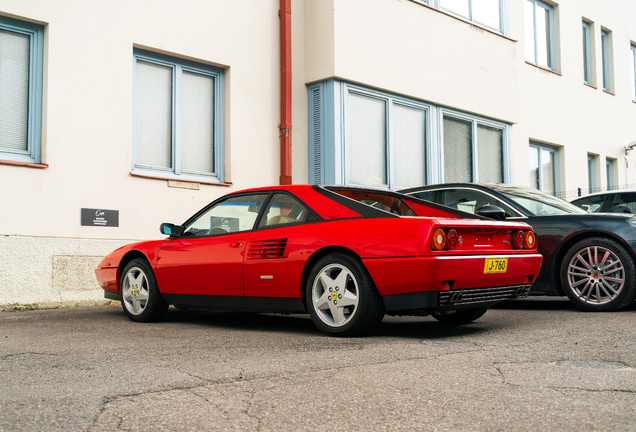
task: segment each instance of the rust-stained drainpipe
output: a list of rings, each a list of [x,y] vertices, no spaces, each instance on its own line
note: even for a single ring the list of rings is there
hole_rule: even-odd
[[[292,116],[291,67],[291,0],[280,0],[280,8],[279,12],[280,22],[280,50],[281,72],[281,121],[278,126],[280,131],[281,172],[280,179],[280,185],[292,185],[291,157],[291,120]]]

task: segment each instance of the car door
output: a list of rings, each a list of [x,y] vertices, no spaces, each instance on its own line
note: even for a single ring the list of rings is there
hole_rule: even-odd
[[[259,194],[244,194],[233,196],[215,204],[202,212],[185,225],[183,235],[177,238],[169,238],[162,244],[157,261],[157,273],[163,292],[169,294],[243,296],[243,262],[246,244],[268,194]]]

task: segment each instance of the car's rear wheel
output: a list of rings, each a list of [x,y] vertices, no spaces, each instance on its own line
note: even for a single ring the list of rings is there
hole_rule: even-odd
[[[141,322],[152,322],[160,320],[165,314],[168,308],[168,304],[164,300],[159,291],[155,276],[151,266],[145,259],[138,258],[129,262],[125,267],[120,280],[120,286],[122,301],[122,306],[125,312],[131,320]]]
[[[307,308],[315,325],[322,331],[331,336],[353,337],[366,334],[381,322],[384,315],[384,307],[380,296],[370,276],[360,260],[346,254],[334,253],[321,258],[314,266],[309,276],[306,288],[306,300]]]
[[[561,280],[565,293],[578,308],[587,311],[613,311],[621,309],[633,302],[636,295],[636,287],[635,283],[636,267],[634,261],[624,247],[617,242],[606,238],[594,237],[579,241],[566,254],[561,265]]]
[[[433,317],[439,321],[447,325],[460,325],[467,324],[476,320],[483,316],[488,310],[488,307],[481,308],[475,308],[464,310],[456,311],[455,313],[443,314],[434,314]]]

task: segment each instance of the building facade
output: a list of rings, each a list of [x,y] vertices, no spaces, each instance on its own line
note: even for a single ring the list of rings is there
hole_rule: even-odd
[[[0,0],[0,304],[92,302],[103,298],[92,272],[104,254],[132,241],[161,238],[158,228],[161,222],[180,223],[209,202],[233,190],[278,183],[281,175],[280,117],[281,89],[279,0],[143,1],[84,2],[29,0]],[[291,0],[292,182],[297,183],[361,184],[397,190],[416,185],[457,181],[502,182],[531,186],[551,193],[636,184],[636,156],[625,149],[636,140],[636,3],[631,0],[599,1],[479,0]]]

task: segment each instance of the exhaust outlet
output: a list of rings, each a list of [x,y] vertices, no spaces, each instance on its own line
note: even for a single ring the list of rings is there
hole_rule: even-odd
[[[462,293],[460,292],[456,293],[452,293],[449,297],[449,303],[452,304],[458,303],[461,302],[462,297]]]

